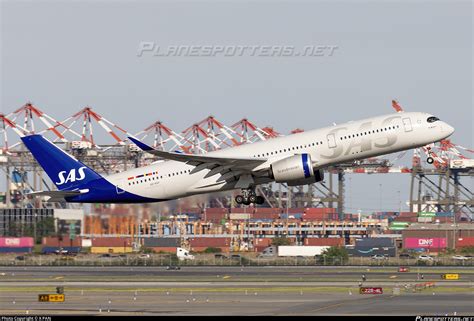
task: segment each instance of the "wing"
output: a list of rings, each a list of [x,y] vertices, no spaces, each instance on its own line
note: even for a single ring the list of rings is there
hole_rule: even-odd
[[[200,165],[208,165],[210,166],[200,166],[206,168],[213,168],[217,166],[225,167],[225,169],[237,169],[250,171],[254,168],[266,162],[268,160],[264,158],[236,158],[220,157],[201,155],[197,155],[177,153],[161,151],[153,148],[132,137],[128,137],[131,141],[144,151],[157,156],[167,159],[182,162],[199,167]]]
[[[29,196],[47,196],[51,197],[47,200],[50,202],[55,202],[64,201],[66,197],[74,196],[89,192],[87,191],[89,190],[78,190],[74,191],[41,191],[33,192],[26,194]]]
[[[268,160],[264,158],[238,158],[220,157],[201,155],[194,155],[168,152],[157,150],[132,137],[128,138],[141,149],[146,152],[167,159],[182,162],[195,166],[191,173],[195,173],[207,169],[211,170],[205,175],[205,178],[219,174],[220,176],[217,182],[235,182],[235,188],[247,188],[253,184],[255,176],[260,176],[263,172],[253,171],[259,166]]]

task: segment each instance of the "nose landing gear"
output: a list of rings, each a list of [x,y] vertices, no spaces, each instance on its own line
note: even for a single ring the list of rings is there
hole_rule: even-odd
[[[239,204],[250,205],[251,203],[260,205],[264,203],[265,199],[261,196],[256,194],[254,189],[242,189],[242,195],[237,195],[235,198],[236,203]]]
[[[434,162],[434,158],[432,156],[432,152],[430,147],[427,147],[428,156],[427,160],[426,160],[428,164],[433,164]]]

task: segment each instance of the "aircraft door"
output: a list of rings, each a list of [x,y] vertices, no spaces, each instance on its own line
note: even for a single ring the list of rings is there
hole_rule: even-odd
[[[336,147],[336,143],[335,134],[331,134],[327,135],[328,144],[329,148],[334,148]]]
[[[125,184],[125,180],[123,179],[119,181],[116,185],[116,192],[117,194],[121,194],[125,193],[125,189],[124,191],[121,187]]]
[[[405,132],[409,132],[413,130],[410,118],[403,118],[403,123],[405,131]]]

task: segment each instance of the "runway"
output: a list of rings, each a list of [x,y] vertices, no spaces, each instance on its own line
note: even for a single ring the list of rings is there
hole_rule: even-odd
[[[474,270],[458,268],[419,268],[424,275],[424,280],[417,280],[417,273],[395,273],[396,268],[326,267],[183,267],[178,271],[167,271],[163,267],[0,267],[0,308],[6,314],[33,314],[150,315],[361,315],[470,315],[474,314],[474,291],[473,284]],[[50,303],[38,302],[38,294],[55,293],[56,286],[63,286],[66,299],[64,303]],[[364,295],[357,292],[362,272],[368,277],[363,286],[382,286],[384,294],[379,295]],[[441,281],[440,273],[458,272],[462,275],[460,281]],[[414,291],[411,285],[435,280],[436,287]]]
[[[365,275],[368,281],[418,281],[422,275],[425,281],[443,281],[440,276],[445,273],[460,273],[460,281],[474,282],[474,269],[470,267],[411,267],[409,272],[398,272],[398,267],[350,266],[333,267],[323,266],[265,266],[261,267],[243,266],[182,266],[181,270],[169,271],[163,266],[137,266],[133,267],[125,266],[29,266],[17,267],[0,267],[0,281],[47,281],[60,276],[64,281],[91,281],[104,280],[111,281],[115,280],[142,281],[146,282],[155,281],[176,281],[180,282],[203,281],[215,281],[224,277],[230,281],[240,281],[297,282],[301,281],[306,282],[353,282],[361,280],[362,275]]]

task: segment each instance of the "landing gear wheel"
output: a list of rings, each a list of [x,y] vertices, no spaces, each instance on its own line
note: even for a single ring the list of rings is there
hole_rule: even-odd
[[[434,160],[432,157],[428,157],[427,159],[427,163],[429,164],[433,164]]]
[[[256,204],[260,205],[264,203],[265,201],[264,197],[261,196],[257,196],[256,199]]]
[[[257,196],[252,194],[252,196],[251,194],[248,198],[248,201],[251,203],[257,203]]]
[[[237,204],[241,204],[244,203],[244,199],[245,200],[243,196],[241,195],[237,195],[235,198],[235,200]]]
[[[245,205],[249,205],[252,203],[248,200],[250,199],[244,199],[243,204]]]

